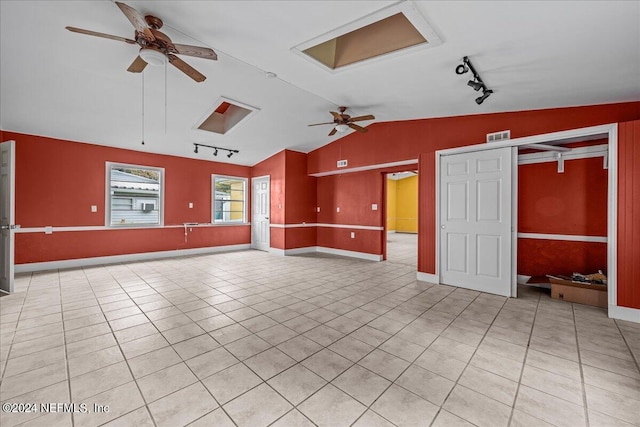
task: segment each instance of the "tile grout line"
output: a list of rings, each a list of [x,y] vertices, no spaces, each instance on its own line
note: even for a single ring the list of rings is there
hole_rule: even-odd
[[[639,373],[640,371],[640,362],[628,342],[625,335],[620,328],[620,327],[617,320],[613,319],[617,329],[622,337],[623,341],[624,341],[635,364],[638,371]]]
[[[571,303],[572,315],[573,316],[574,330],[576,341],[576,345],[578,360],[579,370],[580,368],[581,387],[583,403],[583,407],[585,422],[586,427],[590,426],[588,411],[588,405],[586,391],[586,387],[580,349],[580,343],[575,312],[575,307],[573,303]]]
[[[64,317],[64,310],[62,284],[60,276],[60,271],[56,270],[57,275],[58,279],[58,285],[60,297],[60,302],[61,316],[63,344],[64,349],[66,377],[68,389],[69,402],[73,403],[72,391],[71,384],[71,377],[69,365],[69,361],[67,345],[66,331]],[[71,416],[72,426],[76,426],[75,413],[75,409]]]
[[[539,293],[536,303],[536,307],[533,318],[531,323],[531,327],[529,333],[529,337],[525,349],[525,353],[522,366],[520,370],[520,374],[517,383],[516,387],[516,391],[514,394],[513,402],[510,413],[507,426],[510,426],[513,419],[513,415],[515,411],[515,405],[517,401],[521,385],[522,385],[522,379],[526,365],[527,360],[534,329],[537,316],[540,305],[540,300],[541,296]],[[537,419],[537,417],[533,417]]]

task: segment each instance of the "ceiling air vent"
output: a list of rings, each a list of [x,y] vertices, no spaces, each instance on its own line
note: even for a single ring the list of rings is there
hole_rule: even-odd
[[[487,134],[486,137],[486,142],[488,143],[497,142],[510,139],[510,130],[504,130],[506,131],[501,131]]]

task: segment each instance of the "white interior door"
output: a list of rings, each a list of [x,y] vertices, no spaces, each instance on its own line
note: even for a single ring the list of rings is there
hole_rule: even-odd
[[[15,174],[14,170],[15,158],[15,142],[12,141],[0,143],[0,231],[2,243],[2,254],[0,257],[0,289],[6,292],[14,292],[14,246],[15,212],[14,203],[15,199],[14,188]]]
[[[270,223],[269,219],[270,213],[270,178],[267,176],[252,179],[252,217],[251,221],[252,235],[252,248],[267,251],[269,251],[270,245]]]
[[[512,182],[512,147],[440,156],[440,282],[446,284],[506,296],[512,296],[511,280],[512,214],[511,192]]]

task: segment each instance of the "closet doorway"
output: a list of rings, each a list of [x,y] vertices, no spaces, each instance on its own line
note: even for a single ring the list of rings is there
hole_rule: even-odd
[[[558,168],[564,167],[564,160],[576,153],[570,145],[577,142],[601,139],[606,147],[606,153],[594,153],[593,156],[600,156],[607,171],[607,224],[606,228],[608,301],[609,311],[617,309],[617,260],[616,256],[617,234],[617,123],[527,137],[487,144],[483,144],[445,150],[436,152],[436,164],[438,169],[436,173],[436,228],[436,275],[441,283],[445,283],[447,264],[460,262],[449,258],[458,254],[448,252],[447,246],[443,246],[442,226],[448,226],[445,210],[448,199],[443,196],[443,183],[447,167],[443,159],[447,156],[468,153],[472,162],[477,162],[483,152],[508,147],[515,149],[529,149],[539,152],[538,156],[553,156]],[[511,208],[511,238],[512,246],[509,254],[503,254],[502,265],[509,265],[508,275],[510,279],[511,297],[517,297],[518,227],[518,169],[516,165],[511,172],[511,192],[503,202]],[[479,263],[477,251],[474,259],[469,259],[469,252],[465,252],[467,264]],[[451,284],[465,288],[475,289],[461,282]],[[513,164],[517,164],[513,155]],[[481,227],[476,227],[480,233]]]

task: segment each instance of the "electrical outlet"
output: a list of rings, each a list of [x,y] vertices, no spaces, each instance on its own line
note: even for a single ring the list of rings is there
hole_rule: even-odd
[[[193,207],[193,202],[189,202],[188,206],[191,210]]]
[[[339,214],[340,210],[340,207],[337,207],[336,209],[336,213],[337,211]]]
[[[371,205],[372,211],[377,211],[378,209],[378,204],[373,204]]]
[[[52,234],[53,232],[52,226],[45,226],[45,234]]]
[[[316,212],[320,212],[321,210],[320,206],[319,208],[318,206],[316,209]]]
[[[355,232],[351,232],[351,238],[354,239],[355,237]]]
[[[91,205],[91,212],[95,212],[93,213],[97,212],[97,205]]]

